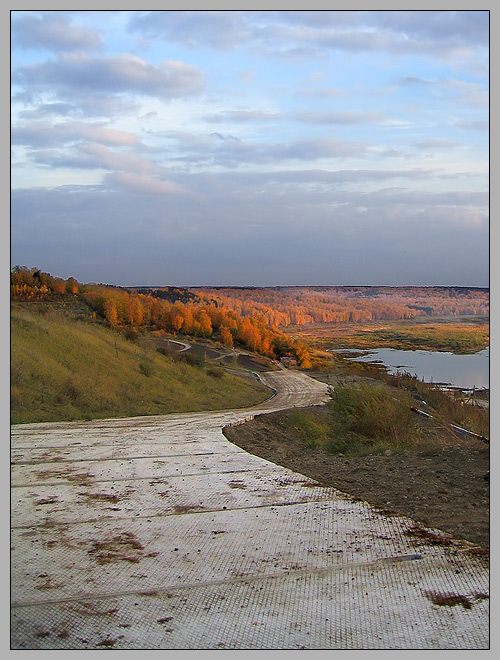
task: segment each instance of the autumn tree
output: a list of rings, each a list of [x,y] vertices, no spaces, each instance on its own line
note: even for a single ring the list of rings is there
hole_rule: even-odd
[[[112,298],[108,298],[105,303],[104,309],[104,313],[106,321],[113,327],[117,326],[118,321],[118,315],[115,300]]]
[[[199,323],[201,328],[201,334],[205,337],[209,337],[212,333],[212,323],[210,318],[205,308],[203,306],[198,312],[196,319]]]
[[[144,314],[142,306],[139,297],[135,297],[133,301],[132,310],[132,314],[133,322],[140,327],[143,323],[144,318]]]
[[[184,320],[183,306],[179,303],[175,303],[170,311],[170,316],[169,320],[171,328],[175,332],[179,332],[183,326]]]
[[[233,345],[233,338],[232,334],[230,330],[227,326],[221,326],[219,332],[219,340],[222,345],[230,349]]]
[[[293,348],[298,365],[306,369],[311,367],[311,363],[310,354],[308,349],[306,345],[302,342],[296,342]]]
[[[65,287],[65,292],[72,294],[74,294],[78,293],[78,284],[76,280],[72,277],[70,277],[66,280]]]

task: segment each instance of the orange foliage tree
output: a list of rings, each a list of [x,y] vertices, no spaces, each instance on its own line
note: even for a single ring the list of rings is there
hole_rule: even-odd
[[[230,330],[227,326],[221,326],[219,332],[219,340],[222,345],[230,349],[233,345],[233,336]]]

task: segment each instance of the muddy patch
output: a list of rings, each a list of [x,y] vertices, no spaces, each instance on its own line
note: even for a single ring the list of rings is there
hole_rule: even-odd
[[[34,503],[38,506],[43,505],[47,505],[56,503],[58,501],[58,497],[56,496],[49,496],[51,497],[39,499]]]
[[[105,647],[110,648],[114,646],[116,644],[117,640],[111,639],[106,639],[97,643],[97,646]]]
[[[38,584],[35,585],[35,588],[40,591],[53,589],[61,587],[62,585],[54,581],[46,572],[37,576]]]
[[[133,563],[139,563],[143,558],[157,556],[158,552],[146,553],[142,544],[130,533],[125,532],[105,541],[94,541],[89,553],[100,564],[107,564],[122,561]]]
[[[48,470],[41,470],[35,471],[36,477],[42,481],[55,480],[64,479],[70,483],[82,486],[88,486],[93,481],[94,477],[88,473],[77,472],[74,468],[69,466],[64,469],[54,470],[56,469]]]
[[[453,544],[453,540],[449,537],[440,534],[436,532],[422,527],[418,525],[415,525],[404,531],[404,535],[410,537],[414,540],[421,543],[421,544],[439,546],[449,546]]]
[[[489,599],[488,595],[481,593],[476,593],[472,595],[464,595],[447,593],[443,594],[430,591],[425,592],[425,594],[434,605],[449,607],[461,606],[465,609],[471,609],[475,603],[479,602],[485,599]]]
[[[113,494],[101,493],[78,493],[83,496],[90,501],[99,501],[117,503],[121,499],[117,495]]]
[[[479,547],[473,547],[466,550],[466,552],[468,555],[479,559],[485,568],[489,568],[490,563],[489,550]]]

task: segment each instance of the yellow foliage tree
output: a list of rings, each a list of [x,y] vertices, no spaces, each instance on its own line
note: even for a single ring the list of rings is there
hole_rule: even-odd
[[[118,321],[118,315],[116,305],[114,299],[108,298],[105,303],[105,317],[109,324],[113,327],[117,325]]]

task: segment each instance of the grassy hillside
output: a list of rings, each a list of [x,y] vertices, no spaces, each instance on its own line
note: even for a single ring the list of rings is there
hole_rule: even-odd
[[[267,398],[269,391],[248,379],[238,377],[208,363],[201,367],[177,361],[158,352],[151,341],[142,336],[138,342],[132,342],[96,322],[75,319],[56,311],[44,311],[32,305],[19,303],[11,306],[11,424],[47,421],[62,421],[221,409],[253,405]]]

